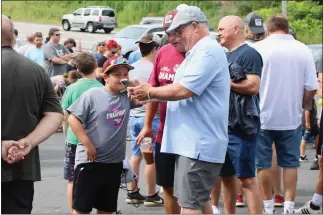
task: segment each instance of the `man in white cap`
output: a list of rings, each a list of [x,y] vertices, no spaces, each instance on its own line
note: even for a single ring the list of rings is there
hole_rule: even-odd
[[[175,33],[181,40],[187,53],[185,59],[176,71],[174,83],[160,87],[152,87],[147,84],[143,83],[136,87],[127,88],[133,93],[133,97],[138,100],[152,99],[167,100],[167,114],[161,148],[161,152],[164,152],[177,155],[175,161],[174,191],[184,214],[212,213],[209,198],[211,190],[224,162],[228,141],[228,118],[230,83],[228,64],[224,51],[214,38],[210,35],[205,14],[197,6],[187,6],[177,11],[171,24],[165,33]]]

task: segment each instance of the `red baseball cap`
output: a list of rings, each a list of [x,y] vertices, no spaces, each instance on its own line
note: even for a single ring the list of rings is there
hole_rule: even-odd
[[[178,12],[177,10],[173,10],[168,12],[167,13],[164,17],[163,22],[163,26],[165,30],[165,31],[169,28],[172,23],[175,16]]]

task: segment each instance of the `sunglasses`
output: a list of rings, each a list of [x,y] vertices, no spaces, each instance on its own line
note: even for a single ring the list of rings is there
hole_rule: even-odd
[[[98,46],[106,46],[106,44],[105,43],[102,43],[98,44]]]
[[[184,28],[192,24],[193,23],[187,23],[189,24],[185,24],[181,26],[177,29],[173,32],[178,36],[180,36]]]

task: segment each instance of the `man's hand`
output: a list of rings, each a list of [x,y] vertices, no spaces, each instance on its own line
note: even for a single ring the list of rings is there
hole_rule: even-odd
[[[146,83],[141,83],[141,84],[135,87],[128,87],[128,91],[130,91],[130,93],[135,99],[139,101],[143,101],[148,99],[148,91],[151,86],[150,84]]]
[[[87,157],[87,160],[92,162],[97,160],[97,153],[95,148],[93,144],[91,143],[93,142],[89,142],[85,144],[83,144],[83,145],[85,149]]]
[[[136,144],[139,145],[140,145],[142,141],[145,137],[149,137],[153,139],[151,140],[154,141],[155,137],[154,139],[153,129],[150,127],[144,127],[139,134],[136,139]]]
[[[15,163],[16,162],[15,158],[13,161],[13,155],[9,153],[10,148],[12,150],[10,151],[15,151],[19,149],[17,145],[19,144],[15,141],[11,140],[5,140],[7,141],[2,141],[1,144],[2,151],[1,155],[3,160],[7,162],[9,164]]]

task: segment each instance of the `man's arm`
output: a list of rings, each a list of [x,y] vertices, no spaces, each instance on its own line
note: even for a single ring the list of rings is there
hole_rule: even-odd
[[[67,61],[64,60],[58,57],[55,57],[51,59],[51,62],[55,64],[67,64]]]
[[[302,107],[303,107],[304,110],[306,106],[307,107],[312,105],[312,100],[314,97],[316,93],[316,90],[308,91],[309,90],[304,90],[303,103]]]
[[[321,97],[319,98],[322,98],[322,72],[318,73],[318,86],[317,95]]]
[[[70,60],[74,57],[74,54],[72,53],[71,53],[58,57],[61,58],[63,60],[68,62]]]
[[[231,82],[231,89],[236,92],[243,95],[257,95],[259,91],[260,85],[260,78],[258,75],[252,74],[246,74],[247,79],[239,81],[240,82]]]
[[[92,144],[82,124],[80,120],[72,114],[70,114],[68,118],[68,122],[73,132],[78,139],[80,143],[84,145],[85,147],[89,147],[89,144]]]
[[[47,139],[54,133],[56,132],[63,119],[63,115],[61,113],[53,112],[43,112],[43,117],[40,121],[36,127],[30,134],[25,137],[26,141],[30,144],[33,149],[35,147]]]
[[[147,90],[149,93],[150,98],[155,99],[161,100],[174,101],[186,99],[191,97],[195,94],[189,90],[185,88],[185,87],[178,83],[174,84],[170,84],[165,86],[159,87],[149,87]]]

